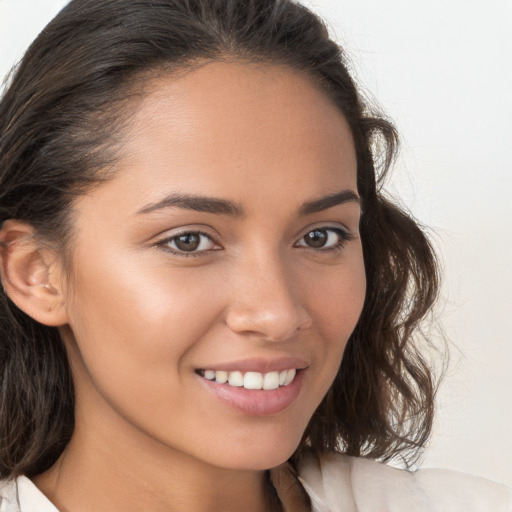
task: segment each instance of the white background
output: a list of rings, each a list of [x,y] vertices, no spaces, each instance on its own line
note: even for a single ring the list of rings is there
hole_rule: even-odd
[[[441,253],[445,274],[441,319],[448,338],[453,342],[451,367],[439,397],[439,414],[432,443],[423,465],[453,468],[512,484],[512,101],[512,0],[331,0],[310,0],[306,2],[323,16],[346,49],[360,82],[396,123],[402,137],[402,151],[389,187],[421,222],[431,227],[434,241]],[[4,76],[38,32],[66,2],[62,0],[0,0],[0,76]]]

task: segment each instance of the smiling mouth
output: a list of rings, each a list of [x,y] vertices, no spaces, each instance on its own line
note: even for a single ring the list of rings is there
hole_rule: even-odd
[[[210,381],[228,385],[232,387],[244,388],[251,390],[272,390],[290,385],[293,381],[298,369],[292,368],[281,371],[275,371],[264,373],[250,371],[246,372],[238,371],[225,371],[202,369],[196,371],[200,376]]]

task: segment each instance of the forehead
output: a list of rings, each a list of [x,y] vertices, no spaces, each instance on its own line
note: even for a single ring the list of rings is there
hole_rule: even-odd
[[[148,92],[129,122],[125,133],[119,174],[141,199],[155,200],[170,188],[179,192],[213,195],[239,201],[251,191],[267,189],[270,194],[292,188],[299,194],[302,186],[305,195],[315,196],[346,188],[356,189],[356,157],[351,133],[343,115],[323,90],[306,75],[282,66],[238,63],[214,62],[178,75],[161,76],[153,80],[147,88]]]

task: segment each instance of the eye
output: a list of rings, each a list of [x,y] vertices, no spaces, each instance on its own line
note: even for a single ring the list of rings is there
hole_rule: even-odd
[[[307,247],[319,250],[326,250],[335,249],[343,246],[348,241],[352,239],[352,236],[344,230],[339,228],[315,228],[304,235],[295,245],[299,247]]]
[[[219,245],[214,242],[210,236],[205,233],[197,231],[190,231],[181,233],[166,239],[156,244],[172,252],[184,255],[190,255],[197,253],[220,249]]]

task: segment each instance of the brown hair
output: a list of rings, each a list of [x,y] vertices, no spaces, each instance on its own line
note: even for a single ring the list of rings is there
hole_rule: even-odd
[[[18,219],[34,225],[40,238],[65,247],[73,230],[68,214],[74,197],[106,177],[98,171],[115,162],[115,146],[135,88],[156,71],[187,68],[199,60],[228,58],[283,64],[305,73],[318,83],[345,115],[354,137],[358,161],[358,188],[363,204],[361,231],[367,280],[367,293],[362,315],[349,341],[336,379],[310,422],[296,456],[307,446],[317,452],[336,451],[386,460],[398,456],[410,462],[428,439],[433,419],[435,384],[431,370],[415,344],[419,325],[435,301],[438,285],[436,260],[428,239],[414,220],[382,195],[381,184],[394,156],[398,137],[392,125],[365,105],[348,72],[342,49],[331,38],[318,16],[291,0],[72,0],[35,40],[13,75],[0,104],[0,226],[6,219]],[[73,385],[66,354],[57,329],[39,324],[17,308],[0,290],[0,476],[37,475],[51,466],[69,441],[74,425],[74,402]]]

